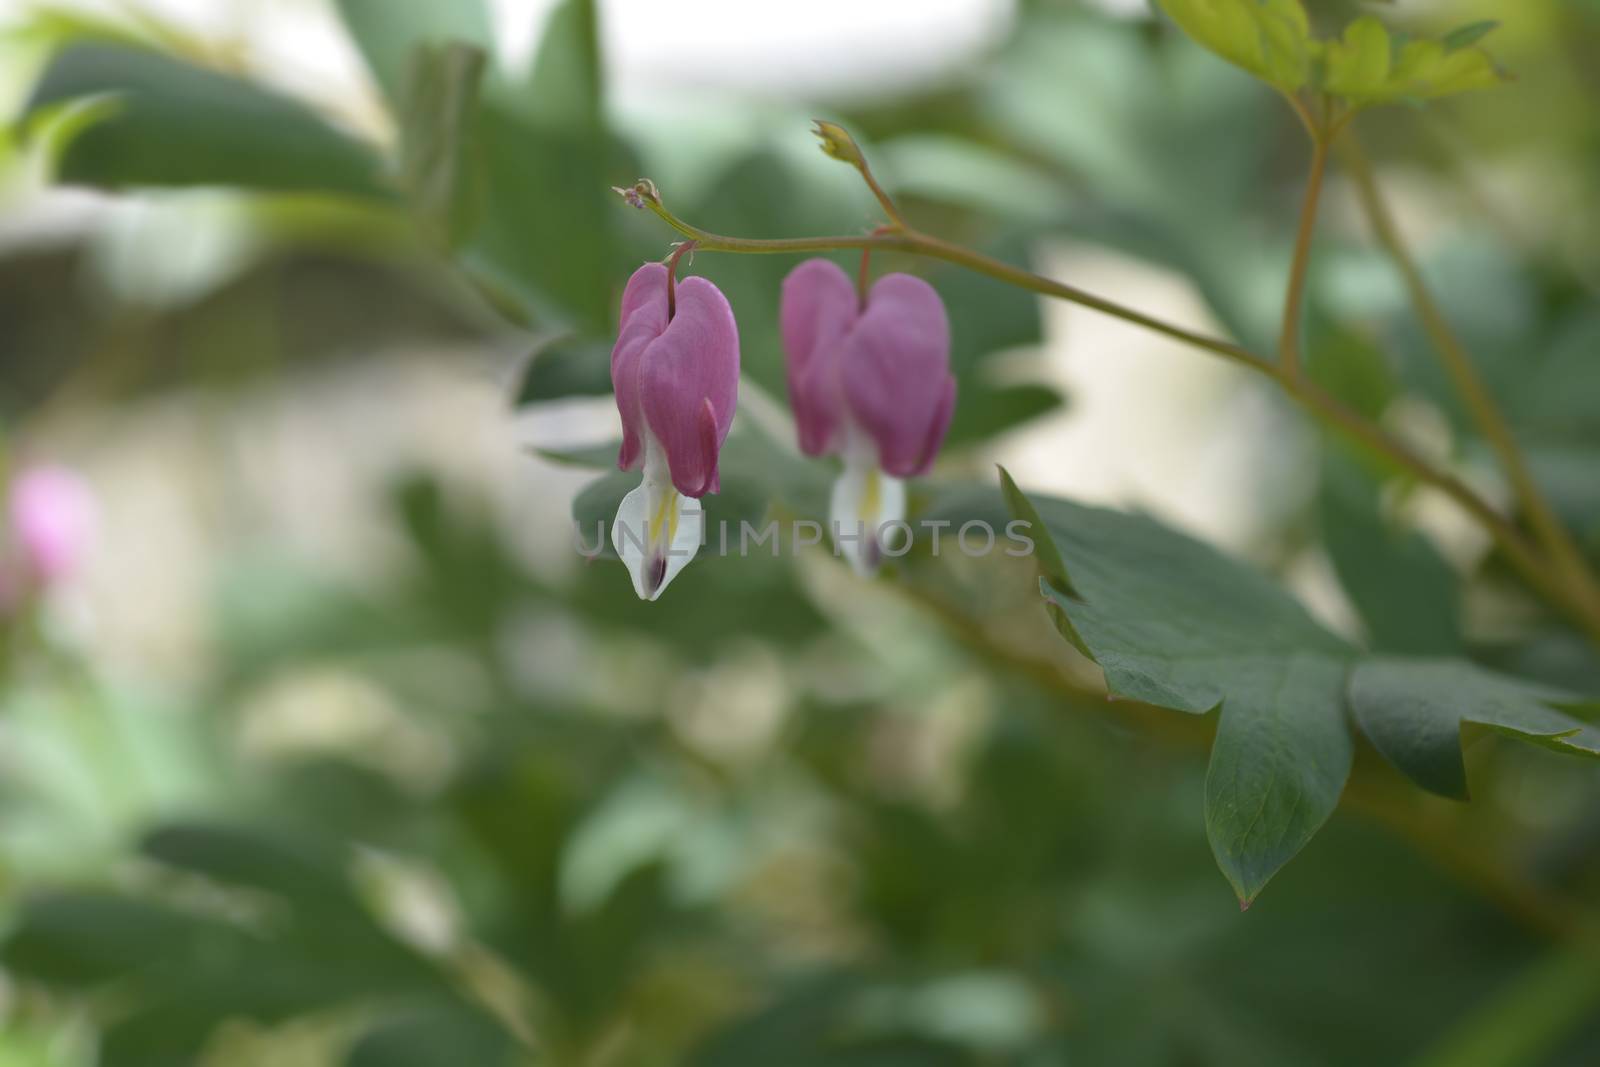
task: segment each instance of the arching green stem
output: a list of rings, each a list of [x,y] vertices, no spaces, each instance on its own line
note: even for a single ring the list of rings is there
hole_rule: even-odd
[[[711,233],[680,219],[665,207],[654,184],[643,178],[633,187],[616,191],[632,205],[649,209],[702,251],[747,254],[799,254],[845,250],[901,252],[946,261],[1028,291],[1084,306],[1243,365],[1278,383],[1293,400],[1319,420],[1446,495],[1484,527],[1528,585],[1570,617],[1600,645],[1600,607],[1562,577],[1564,568],[1555,568],[1529,539],[1464,482],[1428,462],[1380,427],[1344,405],[1296,370],[1257,354],[1236,343],[1200,333],[942,239],[900,225],[866,234],[774,239],[741,238]]]

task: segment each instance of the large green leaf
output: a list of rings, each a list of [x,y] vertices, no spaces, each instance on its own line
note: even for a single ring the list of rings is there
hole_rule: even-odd
[[[1220,708],[1221,718],[1206,780],[1206,826],[1215,857],[1243,903],[1251,902],[1272,875],[1310,839],[1335,808],[1352,758],[1352,742],[1343,715],[1342,695],[1346,666],[1357,650],[1316,624],[1295,600],[1264,575],[1148,518],[1035,498],[1033,502],[1046,528],[1033,536],[1050,539],[1064,562],[1076,596],[1050,581],[1040,583],[1051,613],[1071,641],[1101,665],[1112,693],[1196,714]],[[1013,509],[1014,518],[1028,520],[1027,513]]]
[[[398,106],[404,101],[408,69],[419,46],[440,46],[450,42],[463,42],[487,51],[493,47],[493,26],[486,0],[450,0],[444,2],[377,0],[336,0],[338,11],[373,74],[391,103]]]
[[[1565,692],[1496,674],[1455,659],[1374,658],[1356,665],[1350,683],[1350,704],[1365,734],[1386,758],[1425,789],[1464,800],[1468,788],[1461,753],[1462,726],[1471,723],[1563,752],[1600,756],[1600,731],[1561,711],[1557,705],[1575,705],[1579,698]]]
[[[1013,505],[1011,516],[1034,524],[1034,538],[1049,538],[1060,559],[1036,552],[1048,565],[1040,588],[1062,635],[1102,666],[1110,692],[1191,713],[1221,709],[1206,784],[1206,827],[1215,857],[1245,905],[1315,833],[1337,804],[1354,753],[1347,717],[1351,687],[1362,727],[1379,749],[1428,787],[1449,792],[1460,779],[1458,724],[1464,717],[1571,752],[1595,754],[1594,733],[1574,734],[1581,723],[1538,700],[1572,700],[1455,660],[1395,660],[1369,657],[1316,623],[1292,597],[1267,576],[1148,518],[1089,508],[1060,500],[1033,498],[1031,509]],[[975,494],[967,503],[969,515],[989,518],[1001,509],[992,494]],[[1478,704],[1460,701],[1476,686]],[[1071,586],[1049,572],[1066,570]]]
[[[99,43],[73,45],[56,54],[33,89],[24,114],[64,101],[105,95],[111,103],[106,113],[68,140],[58,164],[61,180],[109,187],[231,185],[260,189],[382,195],[379,159],[371,147],[338,130],[299,102],[246,81],[143,48]]]
[[[1292,93],[1304,87],[1310,79],[1313,48],[1308,19],[1299,0],[1161,0],[1160,6],[1188,35],[1221,57],[1285,92]]]

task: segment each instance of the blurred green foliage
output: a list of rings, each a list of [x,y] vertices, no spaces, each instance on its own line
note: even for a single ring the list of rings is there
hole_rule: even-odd
[[[1460,717],[1543,736],[1552,691],[1600,692],[1595,650],[1516,587],[1495,555],[1467,565],[1406,520],[1416,487],[1339,442],[1324,441],[1265,560],[1323,551],[1357,621],[1336,637],[1261,572],[1142,518],[1035,500],[1057,543],[1043,612],[1029,561],[937,559],[920,549],[875,584],[846,583],[823,556],[700,560],[659,604],[638,603],[608,560],[552,574],[531,566],[466,485],[418,470],[378,505],[402,550],[374,582],[243,548],[223,562],[197,684],[142,687],[20,625],[11,628],[0,717],[1,1065],[24,1067],[599,1065],[1573,1064],[1600,1057],[1599,786],[1592,768],[1528,746],[1459,744]],[[593,3],[563,0],[526,70],[497,63],[486,6],[340,0],[337,11],[378,86],[396,136],[381,147],[150,24],[125,34],[41,15],[34,37],[51,43],[15,131],[23,151],[55,142],[55,177],[174,207],[178,226],[223,224],[183,212],[221,187],[254,236],[238,261],[140,300],[89,300],[87,243],[15,250],[0,265],[0,417],[22,430],[67,400],[107,408],[183,384],[246,390],[352,354],[471,341],[526,355],[507,405],[532,409],[604,394],[617,293],[637,263],[665,255],[671,235],[609,192],[648,173],[682,216],[719,233],[772,237],[859,230],[872,205],[844,168],[795,151],[806,115],[731,101],[699,123],[645,132],[615,121]],[[1027,264],[1058,241],[1111,250],[1181,275],[1229,335],[1264,348],[1274,335],[1305,148],[1294,119],[1266,89],[1158,20],[1035,0],[981,65],[915,92],[836,106],[920,226]],[[1375,155],[1422,176],[1452,210],[1424,264],[1565,519],[1600,560],[1600,370],[1593,204],[1521,203],[1509,223],[1485,208],[1472,175],[1535,165],[1551,189],[1594,186],[1600,114],[1586,62],[1600,44],[1600,8],[1542,0],[1506,17],[1496,55],[1524,76],[1503,98],[1363,117]],[[1311,278],[1310,369],[1338,397],[1374,419],[1435,411],[1452,457],[1475,464],[1485,453],[1387,268],[1357,231],[1327,226]],[[1035,298],[952,268],[886,258],[929,278],[950,306],[960,398],[947,473],[970,474],[996,437],[1062,408],[1040,365],[1045,321]],[[821,516],[829,477],[749,418],[730,439],[716,514]],[[720,285],[739,313],[747,390],[782,396],[776,296],[787,258],[701,256],[692,268]],[[1351,97],[1382,96],[1350,3],[1310,10]],[[1348,748],[1341,680],[1324,663],[1350,659],[1406,699]],[[1003,496],[962,481],[913,487],[921,515],[1007,515]],[[336,740],[263,743],[264,725],[283,704],[335,717],[367,708]],[[1255,844],[1227,873],[1247,898],[1326,821],[1326,828],[1241,917],[1205,845],[1238,832]],[[1286,68],[1276,31],[1214,50],[1275,82]],[[1400,4],[1384,20],[1424,38],[1486,13],[1466,2],[1438,17]],[[585,527],[610,517],[629,480],[606,475],[577,495]],[[1179,716],[1106,694],[1051,618],[1125,696],[1222,716]],[[1258,793],[1274,800],[1264,819],[1219,825],[1203,807],[1237,808]],[[608,465],[608,448],[557,453],[577,467]],[[1437,792],[1475,795],[1469,807],[1418,791],[1380,757]],[[1397,657],[1447,657],[1444,681]],[[1284,6],[1237,4],[1253,20]]]

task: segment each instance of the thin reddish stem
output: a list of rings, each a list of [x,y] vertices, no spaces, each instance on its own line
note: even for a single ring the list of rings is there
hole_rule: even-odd
[[[692,238],[679,244],[669,257],[667,263],[668,272],[667,287],[668,321],[675,317],[675,298],[676,276],[679,261],[684,254],[693,250],[698,242]]]

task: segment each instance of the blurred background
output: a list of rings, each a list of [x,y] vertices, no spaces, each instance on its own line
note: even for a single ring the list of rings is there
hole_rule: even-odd
[[[1208,721],[1105,701],[1096,670],[1059,640],[1040,607],[1028,561],[920,556],[866,583],[822,549],[783,559],[698,559],[655,605],[636,602],[621,565],[578,555],[570,515],[619,436],[605,362],[622,282],[675,236],[608,190],[647,174],[676,214],[713,231],[750,237],[864,232],[880,220],[855,174],[816,151],[811,118],[845,122],[918,226],[1161,315],[1265,349],[1274,339],[1308,149],[1289,109],[1132,0],[813,0],[801,6],[717,0],[126,0],[0,3],[0,477],[12,486],[0,597],[0,1067],[572,1065],[1588,1064],[1600,1061],[1600,783],[1591,767],[1489,742],[1471,750],[1472,804],[1428,798],[1363,753],[1344,808],[1246,915],[1214,868],[1201,819]],[[1454,653],[1577,690],[1600,693],[1600,658],[1519,591],[1478,531],[1432,494],[1384,485],[1246,372],[1113,321],[936,264],[887,260],[936,284],[951,311],[961,401],[937,479],[988,481],[1000,461],[1030,490],[1147,512],[1279,574],[1329,626],[1377,648]],[[1363,118],[1359,128],[1407,232],[1566,520],[1600,556],[1600,2],[1412,0],[1375,8],[1394,25],[1429,31],[1500,17],[1489,46],[1518,79],[1503,90]],[[1311,353],[1329,381],[1496,500],[1507,497],[1335,170],[1311,276]],[[775,305],[790,258],[701,255],[692,263],[734,302],[745,356],[741,417],[798,468],[786,419]],[[1369,5],[1311,0],[1317,24],[1334,30]],[[759,465],[728,495],[766,506]]]

